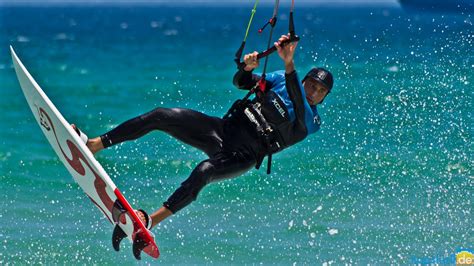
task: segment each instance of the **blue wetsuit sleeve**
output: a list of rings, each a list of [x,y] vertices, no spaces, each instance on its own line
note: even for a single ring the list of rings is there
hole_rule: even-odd
[[[257,82],[259,81],[260,77],[259,75],[252,74],[252,72],[250,71],[246,71],[242,69],[239,69],[235,74],[233,78],[233,83],[237,88],[245,90],[249,90],[254,87]]]
[[[305,138],[308,133],[308,129],[306,125],[306,113],[307,109],[305,104],[306,104],[305,96],[300,84],[295,70],[289,74],[285,74],[286,86],[288,93],[290,99],[293,104],[295,114],[295,118],[294,125],[295,133],[298,132],[298,135],[296,139],[300,140]]]
[[[277,71],[273,72],[267,74],[265,78],[267,82],[271,85],[272,84],[277,84],[281,82],[285,81],[285,72],[280,70],[281,71]]]

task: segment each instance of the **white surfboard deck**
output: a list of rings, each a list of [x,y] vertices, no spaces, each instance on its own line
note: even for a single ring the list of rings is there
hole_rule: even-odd
[[[114,183],[78,135],[64,118],[30,74],[20,60],[11,46],[10,46],[14,67],[22,90],[38,124],[56,153],[74,179],[84,191],[91,200],[101,211],[113,225],[118,224],[127,236],[131,242],[134,240],[138,232],[147,244],[143,251],[153,257],[158,259],[159,251],[153,237],[150,232],[146,229],[128,202],[123,196]],[[124,214],[114,217],[113,212],[117,200],[120,204]]]

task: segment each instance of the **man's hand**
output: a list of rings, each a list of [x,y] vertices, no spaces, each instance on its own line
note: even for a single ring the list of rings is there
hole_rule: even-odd
[[[246,66],[244,68],[245,71],[251,71],[259,66],[259,61],[257,58],[258,52],[256,51],[252,52],[254,53],[246,54],[244,57],[244,62]]]
[[[291,35],[287,34],[289,35],[282,35],[278,41],[274,43],[275,46],[280,57],[284,62],[285,63],[286,73],[291,73],[294,69],[294,65],[293,61],[295,50],[296,50],[297,42],[288,43],[283,47],[280,46],[280,43],[289,39]]]

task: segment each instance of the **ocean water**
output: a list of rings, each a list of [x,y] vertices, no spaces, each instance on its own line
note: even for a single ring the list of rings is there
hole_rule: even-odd
[[[300,78],[313,66],[324,66],[335,74],[335,87],[319,110],[323,122],[321,130],[300,143],[274,156],[272,175],[254,170],[237,178],[209,185],[200,194],[197,201],[153,230],[162,255],[157,262],[144,255],[141,263],[192,264],[367,264],[408,264],[419,258],[447,257],[459,248],[474,248],[473,211],[473,135],[474,37],[473,16],[468,14],[410,14],[395,6],[296,6],[295,14],[297,33],[302,36],[295,59]],[[0,107],[2,111],[0,137],[0,264],[135,264],[128,242],[116,254],[110,243],[112,228],[76,184],[55,155],[37,125],[25,101],[13,70],[8,47],[12,44],[23,62],[68,121],[75,123],[90,136],[100,135],[125,120],[159,106],[193,108],[210,115],[222,116],[234,100],[245,95],[232,86],[234,52],[240,44],[250,12],[250,6],[48,6],[0,6]],[[133,205],[151,211],[159,207],[205,156],[197,150],[180,143],[163,133],[155,132],[133,142],[129,142],[99,153],[96,157]],[[271,15],[272,7],[259,7],[245,51],[264,50],[267,36],[255,32]],[[281,7],[276,36],[287,32],[287,7]],[[270,60],[269,71],[282,69],[282,63],[275,54]]]

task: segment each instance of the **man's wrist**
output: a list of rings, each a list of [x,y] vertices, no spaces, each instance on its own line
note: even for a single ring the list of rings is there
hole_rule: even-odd
[[[242,69],[245,71],[249,72],[253,71],[254,68],[253,68],[246,66]]]
[[[291,61],[285,62],[285,73],[289,74],[295,70],[294,62],[292,59]]]

